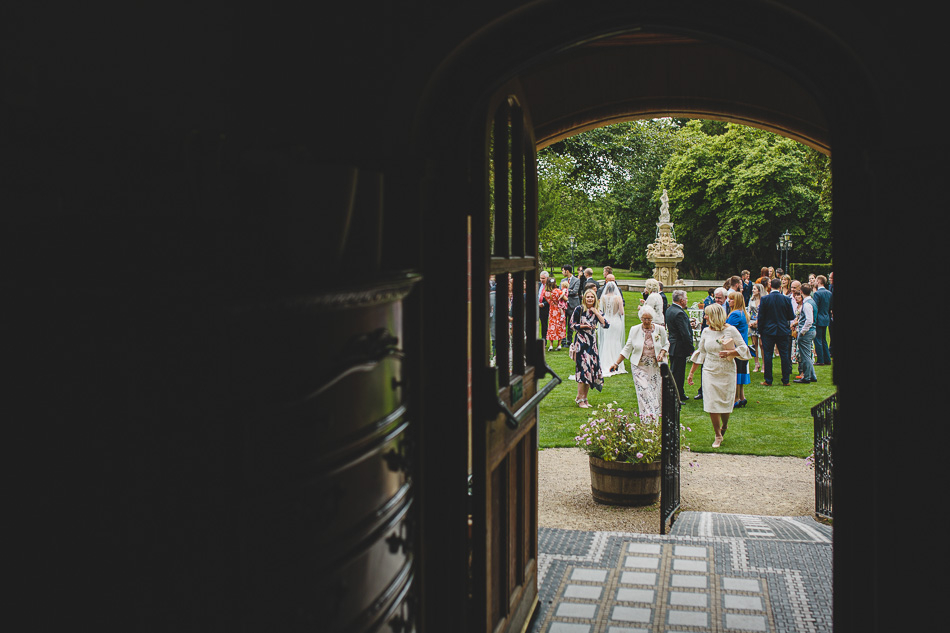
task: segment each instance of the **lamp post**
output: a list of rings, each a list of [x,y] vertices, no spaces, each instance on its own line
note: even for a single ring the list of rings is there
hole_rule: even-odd
[[[572,270],[572,274],[576,274],[575,268],[574,257],[574,250],[576,241],[575,236],[571,235],[573,236],[569,236],[569,243],[570,241],[572,260],[571,259]]]
[[[780,235],[776,247],[780,254],[780,264],[785,272],[788,273],[788,251],[793,247],[789,232],[786,230],[785,234]],[[782,262],[784,257],[784,263]]]

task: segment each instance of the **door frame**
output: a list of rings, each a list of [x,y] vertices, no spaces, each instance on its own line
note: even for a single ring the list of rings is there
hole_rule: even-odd
[[[648,7],[610,2],[579,7],[564,0],[551,0],[524,7],[491,23],[450,54],[432,77],[414,121],[414,152],[423,168],[423,271],[426,280],[421,308],[430,337],[422,336],[423,361],[421,398],[427,402],[429,392],[454,402],[449,413],[424,404],[420,414],[421,527],[420,567],[422,592],[420,622],[423,631],[450,630],[466,613],[465,590],[452,575],[467,565],[463,527],[468,512],[458,493],[467,487],[467,424],[466,368],[450,372],[428,360],[465,347],[439,345],[452,337],[461,338],[456,325],[436,324],[438,310],[451,293],[450,306],[457,317],[468,303],[447,288],[465,267],[468,204],[463,195],[472,182],[465,166],[485,148],[473,147],[469,133],[484,112],[488,97],[521,71],[566,48],[591,39],[643,28],[681,34],[730,46],[777,68],[812,91],[831,128],[835,171],[835,235],[848,233],[849,239],[834,244],[835,267],[846,278],[856,278],[864,237],[873,243],[873,227],[861,224],[862,210],[873,207],[873,181],[865,160],[870,141],[864,132],[876,121],[877,101],[866,71],[833,35],[788,8],[771,4],[756,7],[756,15],[748,14],[748,5],[738,0],[726,0],[713,6],[694,0],[681,0]],[[873,489],[856,485],[849,489],[849,502],[836,507],[836,545],[834,555],[835,620],[873,629],[873,611],[861,608],[865,596],[874,594],[873,563],[862,558],[860,528],[848,519],[874,504]],[[873,335],[872,327],[846,317],[836,332],[835,349],[848,351],[836,358],[835,379],[843,398],[842,419],[847,416],[848,379],[861,364],[873,361],[860,343]],[[872,434],[855,434],[839,444],[837,471],[844,486],[864,454],[876,453]],[[836,297],[836,312],[860,314],[847,308],[853,301],[846,292]],[[791,42],[808,42],[809,50],[788,47]],[[754,28],[766,22],[776,28],[768,32]],[[433,288],[438,288],[443,303],[433,299]]]

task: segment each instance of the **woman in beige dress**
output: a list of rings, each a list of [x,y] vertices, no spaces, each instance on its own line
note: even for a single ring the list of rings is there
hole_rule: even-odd
[[[698,365],[702,366],[703,409],[710,415],[715,437],[712,447],[717,449],[721,444],[734,404],[737,374],[735,359],[748,360],[752,357],[742,336],[735,327],[726,323],[726,311],[720,304],[710,304],[705,310],[709,326],[704,329],[697,348],[692,357],[692,364],[688,378],[688,385],[694,385],[693,377]]]

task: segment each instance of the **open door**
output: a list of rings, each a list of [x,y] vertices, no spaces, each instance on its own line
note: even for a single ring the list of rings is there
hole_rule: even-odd
[[[551,371],[545,366],[543,343],[538,340],[538,250],[537,185],[535,140],[526,104],[516,83],[509,83],[490,100],[485,123],[480,130],[479,155],[472,157],[473,194],[483,199],[471,218],[472,274],[472,548],[473,582],[471,593],[473,619],[471,630],[480,633],[521,633],[527,625],[538,601],[537,528],[538,453],[537,404],[561,380],[555,376],[539,390],[538,380]],[[493,298],[489,281],[492,274],[497,282]]]

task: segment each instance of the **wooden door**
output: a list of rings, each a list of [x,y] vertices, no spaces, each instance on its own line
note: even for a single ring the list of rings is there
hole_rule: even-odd
[[[472,273],[472,560],[472,630],[481,633],[520,633],[527,625],[538,601],[537,560],[537,403],[560,379],[556,377],[538,391],[538,380],[547,372],[542,342],[538,340],[537,305],[538,282],[537,185],[535,140],[526,104],[514,82],[495,94],[490,101],[484,127],[475,132],[482,135],[472,162],[473,195],[483,198],[471,217]],[[494,303],[489,290],[490,274],[497,280]],[[495,317],[492,337],[492,305]],[[509,279],[512,289],[509,301]]]

